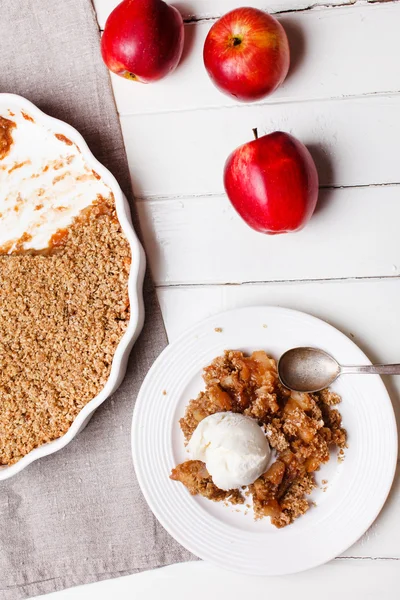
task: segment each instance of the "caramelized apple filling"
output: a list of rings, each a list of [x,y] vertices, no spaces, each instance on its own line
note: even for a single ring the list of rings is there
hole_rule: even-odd
[[[314,475],[321,465],[329,461],[331,449],[336,447],[343,451],[346,444],[346,431],[342,428],[340,412],[332,407],[340,402],[340,397],[329,390],[313,394],[299,394],[284,388],[278,379],[276,362],[263,351],[257,351],[248,356],[239,351],[226,351],[223,356],[218,357],[204,369],[203,377],[206,386],[196,399],[190,400],[180,424],[187,443],[190,439],[199,422],[208,416],[217,412],[229,411],[241,413],[254,418],[264,430],[270,444],[276,453],[276,461],[248,489],[247,494],[252,496],[255,519],[269,517],[276,527],[285,527],[310,508],[308,496],[316,486]],[[242,503],[246,500],[242,490],[221,490],[214,485],[204,463],[200,461],[186,461],[173,469],[171,478],[184,484],[192,495],[199,494],[214,501],[226,500],[234,504]]]

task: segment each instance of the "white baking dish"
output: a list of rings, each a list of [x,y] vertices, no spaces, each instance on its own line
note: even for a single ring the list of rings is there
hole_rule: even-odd
[[[22,110],[33,117],[37,121],[55,133],[63,134],[77,144],[89,166],[96,171],[110,188],[114,195],[117,214],[120,223],[131,249],[131,265],[128,286],[130,305],[130,319],[127,329],[118,346],[114,355],[109,379],[101,392],[82,409],[65,435],[49,443],[34,449],[14,465],[0,467],[0,480],[6,479],[19,472],[37,459],[55,452],[63,448],[86,426],[97,407],[105,401],[120,385],[124,377],[130,351],[142,328],[144,321],[144,309],[142,293],[142,287],[145,270],[145,255],[132,225],[129,205],[113,175],[94,157],[83,138],[76,129],[64,122],[47,115],[26,99],[17,95],[2,93],[0,97],[0,112],[4,109],[17,110]]]

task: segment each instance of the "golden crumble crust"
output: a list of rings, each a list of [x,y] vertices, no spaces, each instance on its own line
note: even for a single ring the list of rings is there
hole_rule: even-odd
[[[213,501],[228,501],[232,504],[244,504],[244,498],[239,490],[235,489],[226,491],[219,489],[213,482],[203,462],[196,460],[190,460],[183,463],[176,468],[172,470],[171,479],[182,482],[193,496],[199,494]]]
[[[31,254],[0,255],[0,465],[13,464],[34,448],[64,435],[81,409],[100,392],[108,379],[115,350],[127,327],[130,315],[127,283],[130,265],[130,249],[116,216],[114,201],[112,197],[100,203],[95,203],[90,211],[86,211],[84,219],[77,219],[63,236],[63,243],[47,255]]]

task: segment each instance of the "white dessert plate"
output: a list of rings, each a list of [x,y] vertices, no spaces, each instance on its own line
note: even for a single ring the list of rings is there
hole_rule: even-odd
[[[34,449],[12,466],[0,466],[0,480],[6,479],[19,472],[35,460],[58,451],[65,446],[86,426],[97,407],[105,401],[119,386],[124,378],[130,351],[142,328],[144,320],[144,310],[142,294],[142,287],[145,270],[145,256],[141,245],[132,226],[129,204],[114,176],[94,157],[81,134],[71,126],[64,122],[49,116],[23,97],[14,94],[0,93],[0,113],[9,110],[13,112],[23,111],[37,122],[52,132],[64,135],[78,146],[87,164],[99,174],[101,178],[114,194],[117,216],[131,249],[131,264],[128,285],[128,290],[130,302],[130,319],[127,329],[115,351],[109,378],[101,392],[82,409],[65,435],[53,441]]]
[[[203,389],[202,368],[226,349],[239,349],[247,352],[262,349],[277,359],[288,348],[299,346],[314,346],[326,350],[342,364],[370,364],[363,352],[347,337],[323,321],[302,313],[276,307],[250,307],[220,314],[199,324],[168,346],[156,361],[145,379],[135,406],[132,427],[132,451],[137,477],[148,504],[165,529],[181,544],[197,556],[227,569],[253,575],[281,575],[302,571],[324,563],[339,555],[359,539],[377,517],[388,495],[394,476],[397,458],[397,430],[391,400],[379,376],[342,376],[331,388],[343,397],[339,407],[348,436],[348,447],[343,461],[339,461],[336,452],[317,474],[318,487],[311,496],[316,505],[292,524],[282,529],[274,528],[267,518],[254,522],[252,509],[230,507],[190,494],[182,484],[169,479],[171,468],[188,458],[178,420],[183,416],[186,404]]]

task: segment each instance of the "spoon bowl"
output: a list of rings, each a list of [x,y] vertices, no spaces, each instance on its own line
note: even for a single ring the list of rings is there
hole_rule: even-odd
[[[319,349],[308,347],[300,347],[289,350],[282,355],[278,363],[278,373],[280,380],[284,386],[294,391],[306,393],[318,392],[328,387],[342,374],[362,374],[385,375],[396,375],[400,374],[400,364],[380,365],[342,366],[331,356],[326,352]]]
[[[278,372],[280,380],[285,387],[295,391],[307,393],[316,392],[326,388],[334,382],[341,373],[341,368],[337,361],[325,351],[314,348],[306,347],[292,349],[284,353],[281,357],[278,363]]]

